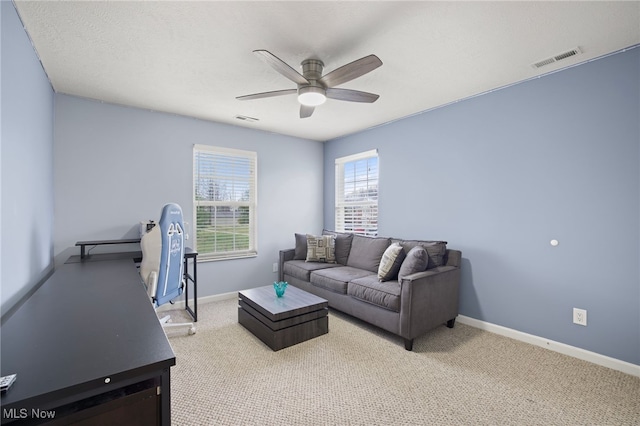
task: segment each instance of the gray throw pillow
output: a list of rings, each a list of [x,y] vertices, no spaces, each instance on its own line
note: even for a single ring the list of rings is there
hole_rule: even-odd
[[[295,233],[295,247],[294,260],[306,260],[307,252],[307,238],[306,234],[301,234]]]
[[[398,273],[398,281],[401,281],[405,276],[410,275],[417,272],[421,272],[426,270],[428,263],[428,256],[426,250],[422,247],[418,245],[414,247],[408,252],[406,257],[403,262]]]
[[[319,236],[307,235],[307,249],[306,262],[313,262],[336,263],[335,254],[335,237],[332,235]]]
[[[335,248],[335,254],[337,263],[344,265],[346,265],[348,259],[352,244],[353,234],[347,233],[343,233],[332,231],[325,230],[323,230],[323,235],[333,235],[336,237]]]
[[[380,282],[388,281],[395,279],[406,255],[405,256],[404,250],[400,244],[394,243],[386,249],[382,257],[378,271],[378,278]]]

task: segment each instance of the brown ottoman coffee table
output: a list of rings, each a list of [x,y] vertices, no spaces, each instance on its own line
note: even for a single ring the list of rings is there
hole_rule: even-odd
[[[238,322],[266,344],[274,351],[279,350],[328,333],[328,301],[290,285],[287,288],[283,297],[278,298],[272,285],[239,291]]]

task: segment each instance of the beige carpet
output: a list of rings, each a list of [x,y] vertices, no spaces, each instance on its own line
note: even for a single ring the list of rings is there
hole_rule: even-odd
[[[172,425],[594,425],[640,425],[640,378],[632,376],[461,324],[452,329],[443,326],[416,340],[413,353],[405,350],[401,339],[335,311],[330,312],[328,334],[277,352],[272,351],[237,322],[237,303],[234,299],[200,305],[196,335],[188,336],[182,331],[170,331],[170,341],[176,354],[177,364],[172,370]],[[172,311],[174,322],[187,318],[184,311]]]

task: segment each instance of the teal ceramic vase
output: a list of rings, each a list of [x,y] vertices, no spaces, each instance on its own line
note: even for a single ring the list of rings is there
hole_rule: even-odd
[[[289,284],[286,282],[282,281],[280,282],[274,282],[273,284],[277,297],[281,297],[284,295],[286,288]]]

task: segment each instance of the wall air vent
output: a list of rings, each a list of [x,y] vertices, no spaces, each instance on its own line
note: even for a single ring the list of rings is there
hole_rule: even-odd
[[[539,61],[531,65],[534,68],[540,68],[559,61],[581,54],[582,53],[581,48],[577,47],[570,50],[559,54],[549,58]]]
[[[256,122],[260,120],[257,118],[245,116],[239,115],[238,115],[234,118],[244,121],[251,122]]]

